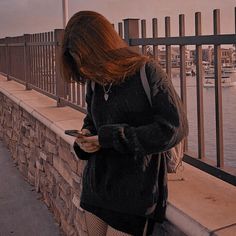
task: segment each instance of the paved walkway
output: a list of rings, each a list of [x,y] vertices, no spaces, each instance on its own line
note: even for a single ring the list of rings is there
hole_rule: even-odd
[[[23,178],[19,171],[14,165],[8,150],[4,146],[0,139],[0,236],[56,236],[63,235],[60,230],[53,217],[53,216],[47,208],[45,204],[37,199],[41,196],[33,190],[35,189],[27,183]]]

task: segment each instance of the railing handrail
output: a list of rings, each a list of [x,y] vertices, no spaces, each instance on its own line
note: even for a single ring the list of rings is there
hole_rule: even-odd
[[[235,44],[236,40],[236,34],[222,34],[218,35],[211,35],[191,36],[182,36],[166,37],[146,38],[133,38],[129,39],[129,42],[130,46],[137,46],[144,45],[142,46],[151,45],[179,45],[177,46],[184,45],[182,46],[191,45],[212,45],[231,44]]]

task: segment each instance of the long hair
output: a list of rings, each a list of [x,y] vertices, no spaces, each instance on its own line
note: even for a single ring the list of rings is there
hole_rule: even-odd
[[[90,11],[80,11],[73,15],[66,26],[62,43],[61,66],[61,72],[64,79],[70,82],[76,81],[84,83],[87,78],[101,84],[113,82],[114,83],[118,83],[125,79],[125,77],[133,75],[141,66],[144,62],[148,61],[147,57],[143,56],[129,48],[127,44],[123,40],[117,33],[110,22],[105,17],[98,13]]]

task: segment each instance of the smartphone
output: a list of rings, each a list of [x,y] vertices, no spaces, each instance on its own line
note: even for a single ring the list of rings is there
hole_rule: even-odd
[[[90,135],[84,134],[80,131],[78,130],[65,130],[65,134],[76,137],[81,137],[88,136]]]

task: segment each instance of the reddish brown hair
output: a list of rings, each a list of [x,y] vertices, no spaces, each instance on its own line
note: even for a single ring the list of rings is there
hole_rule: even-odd
[[[73,15],[66,26],[62,44],[61,67],[62,75],[66,81],[71,81],[84,82],[86,78],[101,84],[106,83],[114,82],[114,83],[122,81],[127,76],[133,75],[147,59],[147,58],[131,50],[123,40],[117,33],[109,21],[105,17],[98,13],[90,11],[81,11]]]

